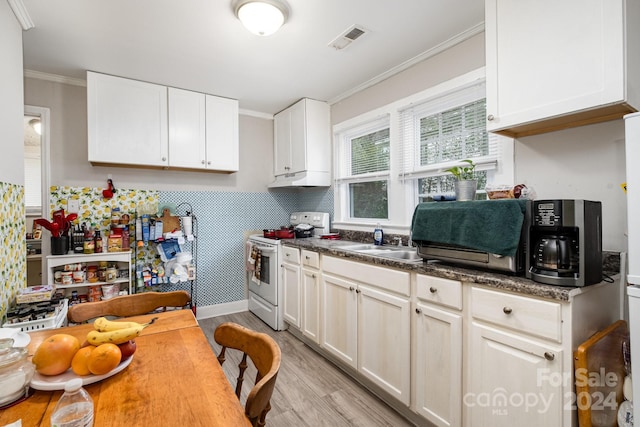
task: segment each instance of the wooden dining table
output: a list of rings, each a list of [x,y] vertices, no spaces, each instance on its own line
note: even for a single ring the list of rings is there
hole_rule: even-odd
[[[155,317],[159,318],[135,339],[137,348],[128,367],[112,376],[84,386],[94,401],[94,427],[139,426],[217,426],[234,427],[251,425],[244,414],[244,409],[235,394],[204,334],[191,310],[177,310],[122,319],[144,323]],[[50,416],[63,391],[50,391],[34,390],[31,395],[19,403],[0,411],[0,427],[21,420],[23,427],[50,426]],[[33,354],[41,342],[53,334],[64,333],[76,336],[82,343],[92,327],[91,323],[57,329],[30,332],[29,354]]]

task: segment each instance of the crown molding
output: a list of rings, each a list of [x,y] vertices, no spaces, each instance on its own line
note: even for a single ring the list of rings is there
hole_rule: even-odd
[[[84,79],[74,78],[48,73],[25,69],[24,71],[24,75],[26,78],[30,78],[48,81],[59,83],[86,87],[86,80]]]
[[[35,27],[35,26],[22,0],[7,0],[10,6],[22,28],[25,31]]]
[[[269,120],[273,120],[275,115],[271,114],[257,111],[244,109],[239,109],[239,114]]]
[[[484,21],[478,24],[436,46],[398,65],[383,73],[329,100],[328,103],[332,105],[341,101],[357,93],[375,85],[413,66],[446,50],[478,34],[484,32],[485,26]]]

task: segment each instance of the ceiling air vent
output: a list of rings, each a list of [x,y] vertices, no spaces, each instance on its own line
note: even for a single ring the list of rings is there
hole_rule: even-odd
[[[337,50],[341,50],[345,48],[349,45],[354,41],[369,32],[361,26],[357,25],[353,25],[345,31],[335,39],[329,43],[329,46]]]

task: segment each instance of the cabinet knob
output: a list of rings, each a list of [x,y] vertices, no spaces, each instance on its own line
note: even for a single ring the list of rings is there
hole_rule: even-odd
[[[422,312],[423,311],[419,308],[416,308],[415,311],[417,314],[421,314]]]
[[[357,294],[361,293],[361,290],[360,289],[356,289],[356,293],[359,293]]]
[[[503,307],[503,312],[508,315],[512,313],[512,309],[509,307]]]
[[[167,160],[166,157],[162,157],[162,159],[161,159],[163,162]]]
[[[307,256],[305,256],[305,259],[310,260],[310,258],[307,254]]]
[[[288,257],[291,255],[288,253],[284,255],[287,257]]]
[[[205,160],[202,160],[201,163],[202,164],[204,165],[205,164]]]
[[[316,278],[316,275],[314,274],[311,275],[312,278]]]
[[[211,161],[209,161],[208,160],[207,165],[211,165]]]
[[[350,291],[354,291],[356,289],[352,286],[350,286],[349,289]]]
[[[555,359],[555,355],[553,353],[549,352],[545,352],[544,355],[545,359],[551,361],[553,361]]]
[[[493,121],[495,119],[494,115],[490,114],[487,116],[487,120],[489,121]]]
[[[437,293],[437,288],[433,287],[429,287],[431,288],[429,289],[431,293]]]

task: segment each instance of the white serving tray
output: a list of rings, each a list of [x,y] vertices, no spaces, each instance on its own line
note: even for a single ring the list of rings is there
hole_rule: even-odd
[[[122,362],[115,368],[106,374],[100,375],[96,375],[78,376],[70,369],[63,373],[55,376],[48,376],[42,375],[37,372],[35,373],[30,385],[33,389],[46,391],[59,390],[63,390],[66,383],[70,380],[76,378],[82,379],[84,385],[88,385],[110,377],[122,371],[132,362],[133,355],[126,360]]]

